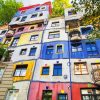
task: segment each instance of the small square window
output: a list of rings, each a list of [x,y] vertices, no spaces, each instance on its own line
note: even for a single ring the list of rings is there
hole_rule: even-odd
[[[4,72],[4,68],[0,68],[0,79],[2,77]]]
[[[43,13],[40,13],[39,16],[43,16]]]
[[[49,67],[43,67],[42,70],[42,75],[49,75]]]
[[[32,26],[30,28],[31,30],[35,28],[36,27]]]
[[[19,40],[19,38],[14,38],[13,42],[12,42],[11,46],[17,46],[17,44]]]
[[[29,55],[30,56],[35,56],[36,50],[38,48],[34,47],[32,48],[31,49]]]
[[[28,49],[22,49],[20,53],[20,55],[25,55],[27,50]]]
[[[7,31],[8,30],[3,30],[0,34],[1,35],[5,34]]]
[[[47,46],[46,53],[46,54],[51,55],[49,54],[53,54],[54,47],[52,46]]]
[[[22,28],[19,28],[17,32],[22,32],[24,29],[24,27],[20,27]]]
[[[40,10],[40,7],[38,7],[34,10],[36,11]]]
[[[62,46],[63,45],[57,45],[57,49],[56,53],[63,53]]]
[[[58,100],[68,100],[68,98],[67,94],[58,94]]]
[[[30,39],[30,41],[34,41],[38,40],[38,37],[40,36],[36,35],[32,35]]]
[[[37,14],[32,14],[31,18],[33,18],[37,17]]]
[[[87,64],[84,62],[82,63],[74,63],[74,73],[77,75],[81,75],[88,74]]]
[[[20,14],[23,14],[27,11],[24,10],[20,12],[22,13]]]
[[[53,32],[49,32],[49,36],[48,37],[49,39],[58,38],[60,37],[60,31],[55,31]]]
[[[46,6],[42,6],[41,9],[41,10],[45,10],[46,8]]]
[[[62,76],[62,64],[54,64],[53,75],[56,76]]]
[[[51,27],[58,27],[59,25],[59,21],[55,22],[52,22]]]
[[[27,17],[28,16],[24,16],[23,18],[22,16],[21,22],[25,21]]]
[[[43,23],[39,23],[38,26],[38,27],[42,27]]]
[[[11,38],[8,38],[6,39],[4,44],[9,44],[11,42]]]
[[[29,65],[17,65],[14,73],[14,76],[25,76],[26,74],[27,66]]]
[[[20,19],[20,17],[18,17],[17,16],[16,21],[19,21]]]

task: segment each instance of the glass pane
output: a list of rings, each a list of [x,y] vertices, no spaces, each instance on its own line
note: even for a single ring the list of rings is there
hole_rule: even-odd
[[[25,76],[26,74],[26,68],[25,68],[21,70],[20,76]]]
[[[20,74],[21,69],[20,71],[20,69],[16,69],[14,76],[19,76]]]
[[[0,68],[0,78],[1,78],[4,72],[4,69],[2,68]]]

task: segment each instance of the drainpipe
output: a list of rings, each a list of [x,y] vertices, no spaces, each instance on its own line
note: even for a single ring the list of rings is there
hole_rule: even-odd
[[[69,74],[70,74],[70,86],[69,86],[69,89],[70,89],[70,100],[72,100],[72,77],[71,77],[71,73],[72,71],[71,71],[71,52],[70,52],[70,36],[69,36],[69,32],[66,30],[66,23],[65,23],[65,32],[67,35],[68,36],[68,62],[67,64],[69,69]],[[65,18],[65,15],[64,15]],[[66,22],[66,21],[65,22]]]

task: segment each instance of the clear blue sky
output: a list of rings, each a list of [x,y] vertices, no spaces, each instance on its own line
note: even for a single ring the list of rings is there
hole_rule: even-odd
[[[24,5],[24,6],[35,5],[33,4],[43,3],[49,1],[54,1],[52,0],[15,0],[18,1],[22,1]]]

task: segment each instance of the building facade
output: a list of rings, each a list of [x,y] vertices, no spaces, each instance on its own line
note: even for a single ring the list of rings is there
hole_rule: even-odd
[[[7,49],[10,56],[5,57],[4,61],[8,61],[14,63],[7,69],[7,73],[5,66],[3,71],[0,66],[0,74],[2,79],[1,81],[2,85],[0,85],[1,90],[0,91],[0,100],[100,100],[100,47],[99,42],[100,44],[100,39],[90,41],[87,37],[93,29],[93,25],[81,26],[81,19],[84,13],[84,10],[80,12],[73,13],[73,8],[69,8],[65,9],[65,15],[60,17],[53,18],[49,18],[50,14],[52,14],[51,4],[52,3],[48,2],[41,4],[34,5],[27,7],[20,8],[13,18],[9,24],[9,28],[6,33],[1,36],[0,37],[2,43],[7,45]],[[8,86],[3,83],[3,79],[9,83],[11,80],[12,84]],[[9,71],[13,74],[7,76]],[[8,77],[9,80],[4,79]],[[5,91],[2,90],[5,89]]]

